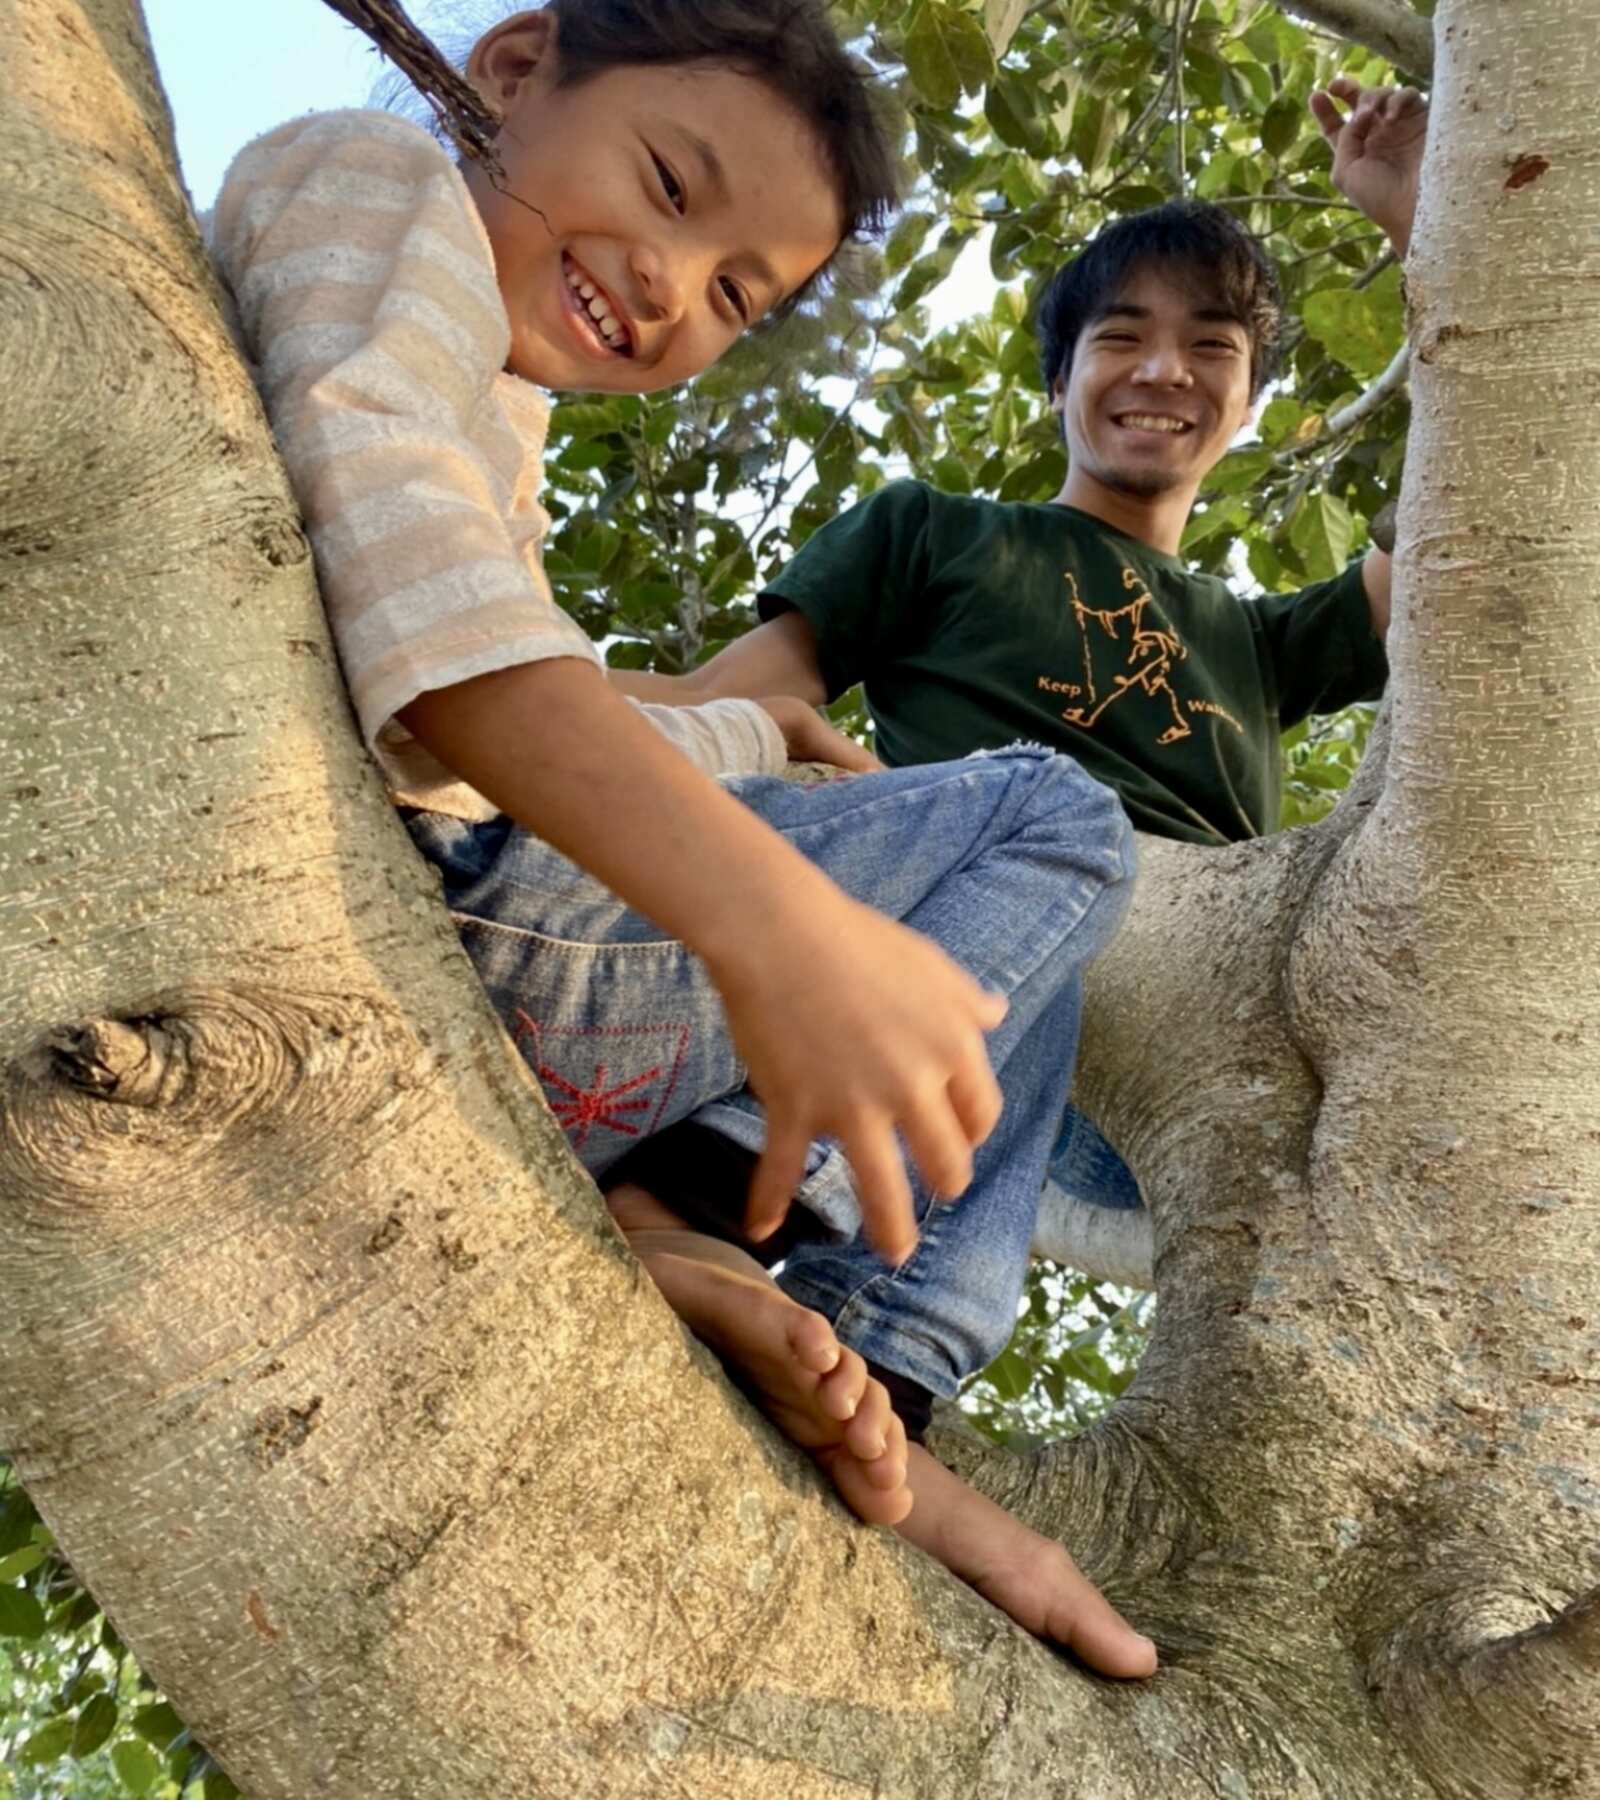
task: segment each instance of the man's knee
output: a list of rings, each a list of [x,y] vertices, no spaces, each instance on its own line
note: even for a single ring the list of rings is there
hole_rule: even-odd
[[[1030,828],[1045,831],[1071,859],[1097,875],[1107,886],[1132,884],[1137,868],[1136,835],[1116,790],[1087,772],[1073,757],[1062,754],[1039,751],[1027,775],[1035,790],[1029,810]]]

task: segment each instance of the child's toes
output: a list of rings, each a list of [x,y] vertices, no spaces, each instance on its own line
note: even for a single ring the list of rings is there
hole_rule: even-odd
[[[865,1393],[875,1384],[869,1381],[864,1361],[856,1352],[841,1348],[836,1364],[819,1385],[816,1398],[817,1405],[826,1417],[841,1423],[855,1420]]]
[[[912,1507],[912,1492],[904,1482],[891,1489],[880,1488],[868,1476],[868,1466],[859,1461],[842,1445],[818,1456],[843,1500],[864,1522],[875,1525],[898,1526],[908,1516]]]
[[[791,1351],[798,1365],[811,1374],[826,1376],[838,1368],[842,1352],[831,1325],[821,1314],[797,1307],[788,1325],[788,1339]]]
[[[905,1442],[903,1429],[892,1409],[887,1390],[877,1380],[867,1380],[859,1403],[843,1434],[846,1447],[865,1465],[884,1457],[890,1449],[893,1431],[899,1430],[898,1442],[903,1456]]]
[[[872,1486],[888,1491],[906,1483],[908,1470],[908,1456],[904,1426],[897,1416],[891,1414],[885,1451],[883,1455],[862,1462],[865,1478]]]

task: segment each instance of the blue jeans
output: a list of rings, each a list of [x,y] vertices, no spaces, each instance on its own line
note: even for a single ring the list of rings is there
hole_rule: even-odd
[[[946,1397],[1004,1347],[1015,1320],[1045,1172],[1058,1138],[1076,1049],[1083,968],[1112,937],[1126,909],[1134,867],[1133,834],[1116,796],[1065,757],[1024,747],[806,787],[770,776],[736,778],[728,788],[852,896],[932,937],[980,983],[1007,996],[1010,1011],[987,1045],[1006,1102],[1000,1123],[975,1156],[973,1185],[955,1205],[937,1204],[912,1171],[921,1242],[898,1271],[888,1267],[866,1241],[841,1153],[828,1142],[817,1145],[796,1200],[816,1215],[817,1235],[793,1249],[777,1279],[788,1294],[830,1317],[841,1339],[874,1362]],[[406,819],[415,843],[440,870],[457,927],[493,1002],[539,1081],[578,1158],[599,1180],[641,1138],[691,1116],[759,1149],[763,1122],[728,1034],[719,998],[700,960],[570,861],[503,817],[483,824],[415,812]]]

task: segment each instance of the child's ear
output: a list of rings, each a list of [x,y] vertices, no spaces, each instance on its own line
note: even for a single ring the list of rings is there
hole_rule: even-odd
[[[531,80],[545,87],[553,85],[556,54],[557,23],[553,10],[545,9],[513,15],[480,38],[471,50],[464,70],[469,83],[493,110],[504,117],[515,105]]]

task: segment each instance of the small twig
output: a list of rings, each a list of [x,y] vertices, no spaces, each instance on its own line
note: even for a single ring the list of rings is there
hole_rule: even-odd
[[[1409,346],[1403,346],[1386,369],[1362,395],[1345,407],[1325,417],[1324,434],[1328,437],[1339,437],[1353,431],[1375,413],[1405,385],[1409,374],[1410,354]]]
[[[333,11],[364,34],[418,89],[458,148],[478,162],[500,183],[505,174],[493,147],[502,122],[394,0],[324,0]]]

